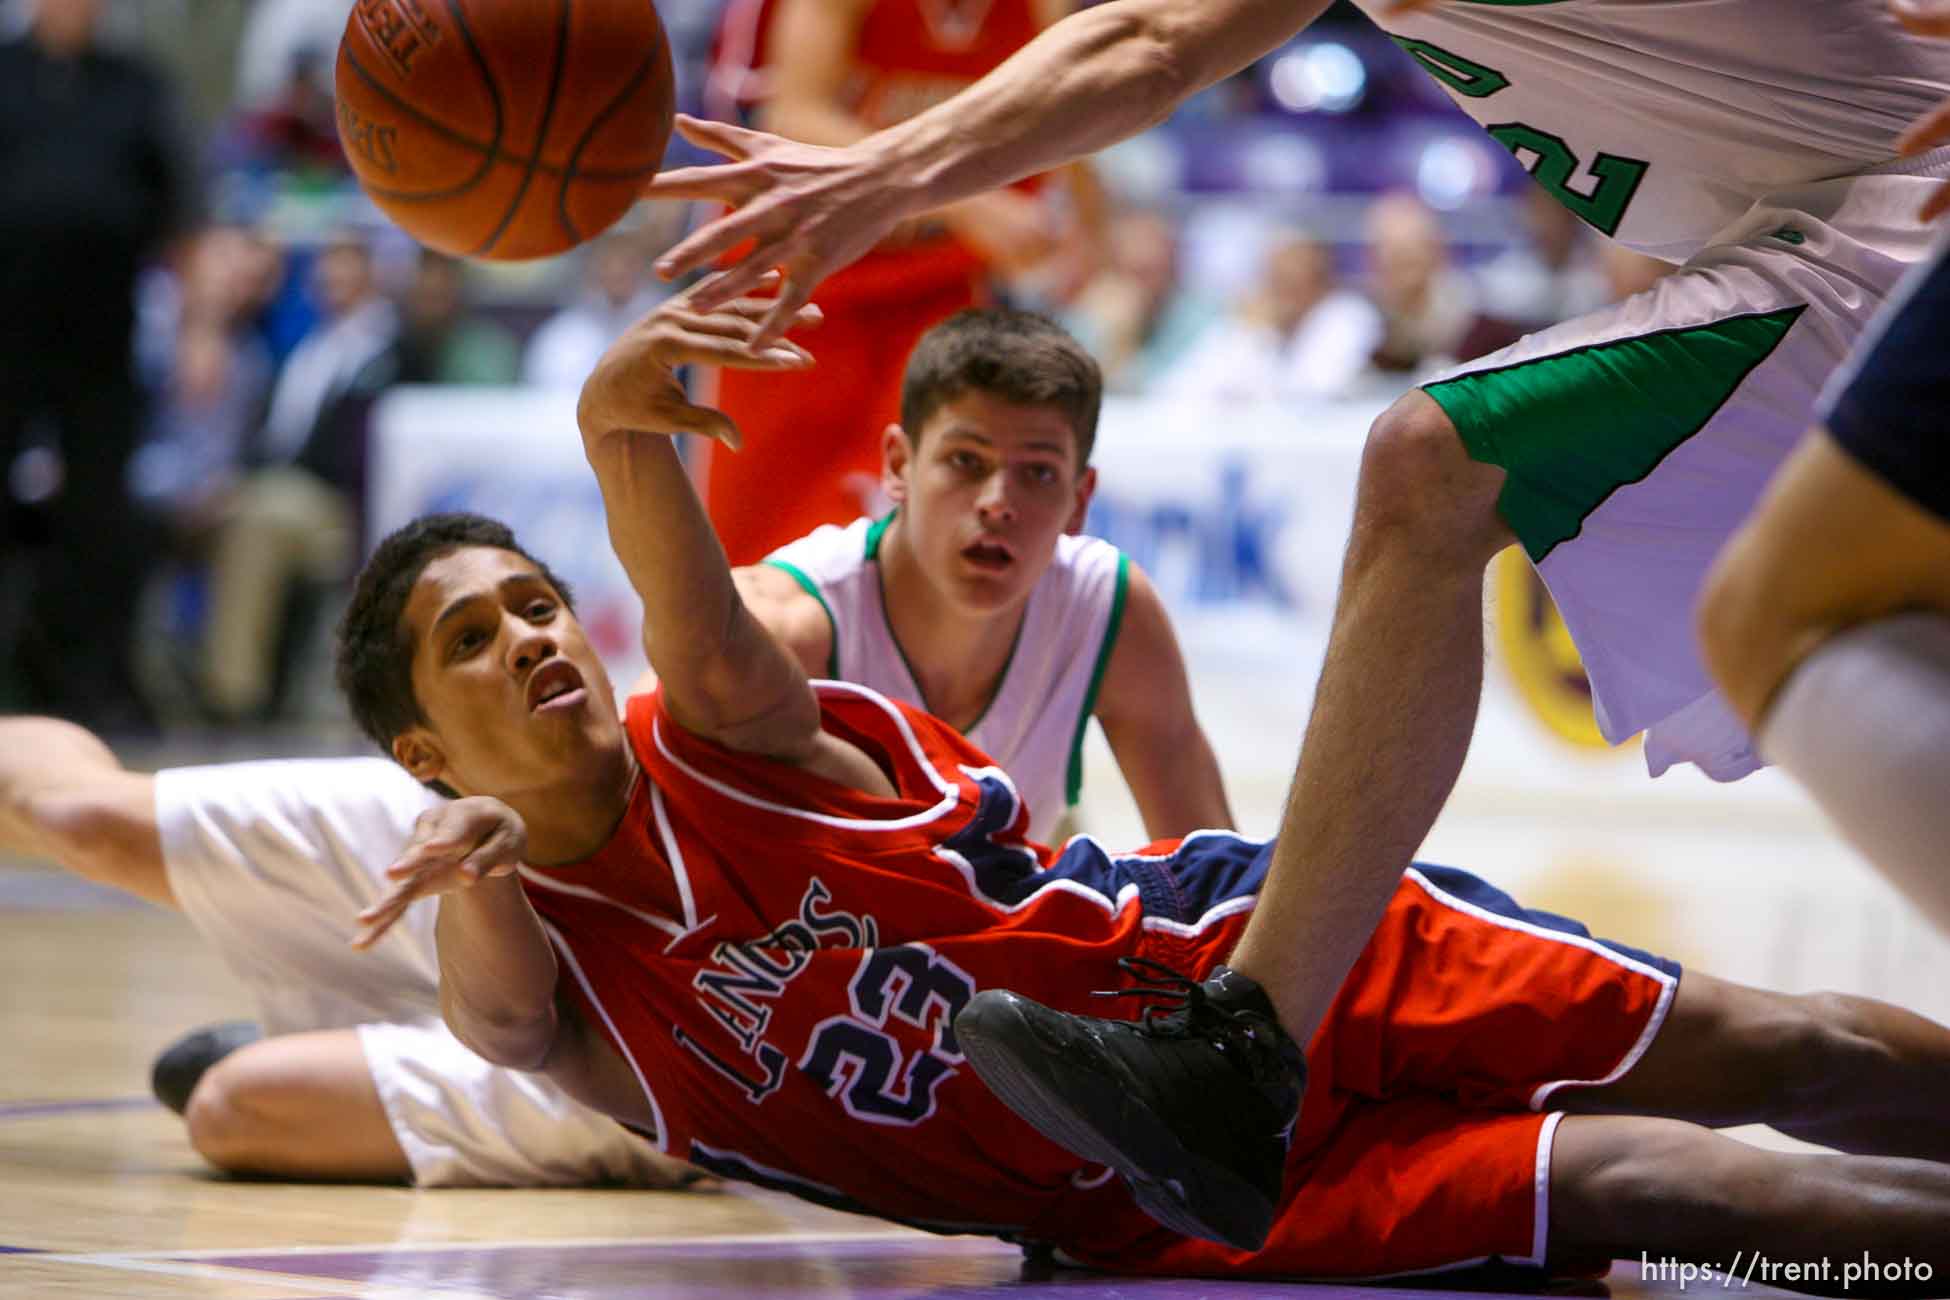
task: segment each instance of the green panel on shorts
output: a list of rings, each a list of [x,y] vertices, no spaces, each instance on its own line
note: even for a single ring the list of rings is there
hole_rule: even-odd
[[[1794,307],[1607,342],[1434,383],[1424,389],[1449,415],[1471,457],[1507,471],[1498,507],[1535,564],[1580,532],[1584,520],[1620,487],[1642,480],[1672,451],[1704,428],[1755,367],[1771,354],[1805,308]]]

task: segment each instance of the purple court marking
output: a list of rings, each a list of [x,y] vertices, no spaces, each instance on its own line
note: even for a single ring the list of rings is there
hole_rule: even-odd
[[[130,1110],[160,1107],[160,1103],[150,1096],[100,1099],[77,1099],[0,1103],[0,1121],[24,1119],[71,1113]]]
[[[35,1248],[0,1245],[0,1254],[19,1254],[46,1253],[41,1248]]]
[[[674,1300],[762,1293],[772,1300],[843,1295],[852,1300],[898,1300],[925,1295],[933,1300],[1018,1300],[1059,1294],[1069,1300],[1142,1300],[1209,1296],[1229,1300],[1377,1300],[1454,1300],[1459,1292],[1415,1279],[1419,1285],[1393,1287],[1169,1278],[1126,1278],[1025,1264],[1014,1248],[978,1239],[831,1240],[812,1235],[802,1240],[688,1239],[607,1244],[574,1243],[221,1256],[198,1256],[200,1263],[362,1284],[460,1290],[516,1300],[542,1295],[557,1300]],[[1635,1261],[1618,1263],[1608,1282],[1570,1281],[1535,1290],[1509,1290],[1504,1283],[1460,1287],[1487,1300],[1523,1300],[1535,1296],[1615,1298],[1619,1300],[1694,1300],[1669,1282],[1647,1282]],[[1756,1284],[1742,1290],[1750,1299],[1787,1294]]]
[[[450,1248],[198,1256],[200,1263],[369,1285],[449,1288],[514,1299],[543,1295],[568,1300],[668,1300],[762,1293],[777,1300],[803,1296],[846,1296],[853,1300],[893,1300],[920,1295],[972,1300],[1061,1295],[1071,1300],[1143,1300],[1208,1296],[1235,1300],[1289,1300],[1305,1292],[1313,1300],[1375,1300],[1377,1288],[1275,1282],[1121,1277],[1025,1264],[1019,1250],[979,1239],[892,1238],[874,1241],[835,1241],[813,1236],[800,1240],[692,1239],[605,1244],[539,1244]],[[1418,1278],[1418,1286],[1387,1288],[1391,1300],[1454,1300],[1456,1291],[1439,1289]],[[1607,1295],[1603,1286],[1588,1283],[1550,1289],[1552,1295]],[[1479,1286],[1475,1294],[1533,1297],[1537,1292],[1485,1291]]]

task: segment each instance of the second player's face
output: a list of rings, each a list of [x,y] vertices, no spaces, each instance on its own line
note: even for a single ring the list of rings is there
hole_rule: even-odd
[[[1096,473],[1079,467],[1076,436],[1067,417],[1055,407],[1015,404],[976,390],[940,406],[921,432],[918,448],[901,434],[890,437],[887,486],[902,508],[903,528],[921,566],[933,585],[957,604],[975,612],[996,612],[1024,600],[1053,558],[1058,537],[1082,528]]]
[[[412,682],[426,725],[410,728],[395,744],[396,757],[421,780],[439,779],[460,792],[511,799],[580,779],[600,769],[623,741],[612,687],[580,624],[536,566],[517,553],[490,547],[465,547],[428,563],[410,594],[403,617],[413,643]]]

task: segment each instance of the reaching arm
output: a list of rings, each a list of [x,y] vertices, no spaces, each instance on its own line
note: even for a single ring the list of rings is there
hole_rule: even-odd
[[[358,917],[362,927],[352,946],[368,949],[419,899],[438,895],[441,903],[436,926],[442,1016],[459,1040],[491,1063],[526,1070],[549,1068],[560,1043],[578,1041],[564,1038],[556,1007],[557,969],[555,954],[514,873],[527,851],[526,827],[519,814],[498,799],[478,795],[441,804],[420,815],[408,844],[385,874],[393,888]]]
[[[750,343],[761,348],[783,332],[820,279],[863,254],[901,219],[1091,153],[1162,120],[1182,99],[1244,66],[1311,22],[1329,0],[1111,0],[1062,19],[961,95],[844,149],[821,149],[727,126],[680,117],[679,128],[693,141],[730,155],[731,164],[666,172],[646,188],[650,198],[717,199],[737,209],[677,244],[658,264],[667,277],[703,266],[748,238],[756,242],[743,261],[708,282],[696,303],[705,308],[747,291],[769,268],[784,267],[787,277],[777,304]]]
[[[440,996],[443,1017],[460,1041],[491,1063],[534,1071],[545,1067],[560,1034],[560,1020],[554,1004],[558,974],[555,955],[516,877],[510,875],[481,880],[477,886],[442,897],[435,930],[440,966]]]
[[[847,103],[857,74],[853,56],[857,36],[872,0],[781,0],[769,34],[771,92],[756,114],[760,127],[783,138],[822,146],[846,146],[872,134],[874,128]],[[1022,270],[1044,259],[1054,246],[1041,204],[1025,195],[999,190],[966,197],[925,215],[925,220],[943,224],[1002,270]]]
[[[818,711],[803,670],[753,616],[740,599],[723,551],[677,457],[670,434],[689,431],[735,443],[738,434],[721,413],[689,404],[671,369],[694,361],[766,369],[801,369],[811,358],[794,344],[778,343],[753,358],[742,347],[766,303],[745,302],[713,314],[696,313],[682,297],[667,302],[641,320],[607,351],[585,384],[577,413],[586,451],[603,496],[611,542],[645,608],[644,645],[674,721],[731,748],[802,760],[819,733]]]
[[[1155,839],[1185,835],[1196,829],[1230,829],[1234,822],[1215,755],[1194,714],[1186,668],[1167,613],[1153,585],[1135,565],[1130,570],[1123,619],[1098,700],[1096,714],[1143,819],[1147,834]]]
[[[0,720],[0,850],[52,860],[75,874],[165,906],[175,906],[156,825],[154,776],[127,771],[99,739],[80,726],[54,718],[22,717]]]

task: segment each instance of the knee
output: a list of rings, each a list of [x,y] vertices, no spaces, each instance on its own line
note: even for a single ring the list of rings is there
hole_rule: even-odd
[[[1716,1136],[1711,1130],[1676,1121],[1635,1117],[1592,1120],[1588,1129],[1574,1129],[1577,1119],[1568,1119],[1560,1131],[1552,1162],[1550,1209],[1551,1246],[1576,1254],[1596,1249],[1624,1254],[1650,1243],[1671,1246],[1685,1241],[1705,1224],[1723,1224],[1749,1207],[1746,1194],[1753,1174],[1752,1149]]]
[[[235,1053],[211,1066],[196,1084],[184,1113],[190,1144],[205,1160],[228,1172],[254,1172],[262,1167],[267,1147],[275,1141],[275,1125],[270,1118],[274,1109],[261,1081]]]
[[[1696,635],[1707,670],[1749,728],[1758,728],[1773,697],[1799,663],[1837,628],[1837,615],[1796,589],[1795,560],[1770,543],[1751,522],[1735,533],[1707,572],[1694,613]]]
[[[1785,604],[1771,595],[1769,566],[1752,536],[1744,529],[1734,535],[1713,563],[1701,588],[1695,612],[1695,626],[1706,666],[1723,688],[1739,702],[1757,694],[1770,695],[1775,682],[1756,680],[1771,657],[1770,649],[1784,641],[1789,631]]]
[[[1456,430],[1442,409],[1423,393],[1415,390],[1393,404],[1372,424],[1362,456],[1356,506],[1355,541],[1412,548],[1435,560],[1451,560],[1478,568],[1512,539],[1495,506],[1504,476],[1499,468],[1471,459]]]
[[[1817,993],[1788,998],[1790,1013],[1778,1030],[1775,1057],[1782,1097],[1794,1113],[1782,1119],[1825,1119],[1859,1109],[1861,1100],[1879,1093],[1874,1084],[1897,1062],[1892,1046],[1878,1033],[1857,999],[1834,993]]]

